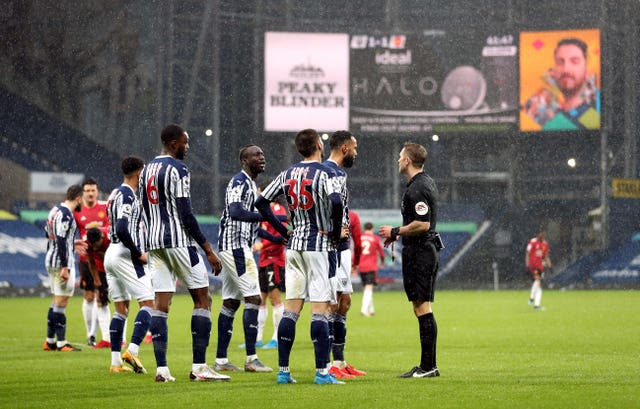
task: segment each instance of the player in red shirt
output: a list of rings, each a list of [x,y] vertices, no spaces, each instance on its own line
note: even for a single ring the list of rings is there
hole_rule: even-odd
[[[363,296],[361,310],[361,314],[366,317],[371,317],[374,313],[374,308],[372,295],[374,287],[377,283],[378,263],[380,259],[380,265],[384,266],[385,253],[379,237],[373,231],[374,225],[368,221],[364,226],[365,230],[361,238],[361,254],[359,266],[360,275],[363,288]]]
[[[351,271],[352,275],[356,275],[358,271],[358,268],[361,261],[362,248],[361,243],[362,231],[360,218],[358,214],[353,210],[349,210],[349,221],[350,219],[349,230],[350,237],[352,240],[351,244],[353,249],[352,260],[352,264]]]
[[[278,344],[277,339],[277,329],[284,311],[284,305],[282,301],[282,295],[285,291],[285,255],[286,245],[275,243],[264,238],[260,238],[262,240],[254,245],[254,251],[259,251],[259,259],[258,263],[259,273],[259,280],[261,292],[261,304],[259,308],[258,321],[258,333],[256,346],[262,346],[262,337],[268,314],[268,308],[266,302],[268,297],[272,307],[272,315],[274,332],[271,340],[262,347],[266,349],[277,348]],[[270,203],[273,213],[277,216],[287,217],[287,212],[284,204],[277,202]],[[260,227],[272,235],[277,236],[280,234],[267,222],[262,222]]]
[[[548,244],[545,240],[545,233],[541,230],[537,235],[528,242],[526,249],[525,263],[533,279],[529,301],[529,305],[534,305],[535,310],[542,309],[540,305],[542,293],[541,279],[543,274],[544,268],[551,268],[551,261],[549,257],[549,248]]]
[[[110,243],[108,227],[99,228],[94,227],[87,229],[86,237],[86,245],[87,243],[86,254],[91,275],[95,283],[98,283],[99,288],[102,284],[102,278],[105,274],[104,261],[104,255]]]
[[[99,190],[97,181],[92,178],[86,178],[82,184],[83,190],[82,207],[79,212],[74,212],[74,217],[76,221],[82,243],[75,248],[79,255],[80,288],[84,290],[82,310],[86,328],[88,345],[98,348],[110,348],[110,337],[109,333],[110,317],[110,311],[108,305],[108,290],[106,276],[104,272],[104,267],[98,270],[100,282],[96,281],[91,273],[87,255],[88,246],[86,242],[87,236],[87,230],[93,227],[102,228],[108,228],[109,222],[107,215],[106,202],[98,200]],[[96,345],[96,337],[98,324],[102,334],[102,340]]]

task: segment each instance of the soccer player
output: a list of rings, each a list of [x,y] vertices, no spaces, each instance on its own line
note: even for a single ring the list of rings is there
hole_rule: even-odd
[[[69,344],[66,339],[66,317],[65,313],[69,298],[73,295],[75,286],[74,242],[77,226],[72,211],[80,209],[82,202],[82,185],[72,185],[67,189],[65,201],[53,207],[50,211],[47,218],[46,232],[48,240],[45,266],[49,275],[51,292],[54,297],[47,316],[47,329],[46,340],[42,348],[46,351],[74,352],[81,350]]]
[[[532,277],[533,281],[530,294],[529,305],[533,305],[535,310],[542,310],[541,304],[542,288],[541,282],[545,266],[551,268],[551,261],[549,257],[549,247],[547,241],[545,241],[545,235],[544,231],[540,231],[537,235],[528,242],[526,249],[525,264]]]
[[[110,231],[111,243],[106,252],[104,260],[110,299],[114,302],[115,310],[110,326],[111,340],[111,373],[132,372],[130,368],[123,365],[123,361],[130,365],[135,373],[147,373],[139,358],[139,347],[150,325],[155,296],[151,283],[150,275],[145,267],[147,263],[147,253],[143,251],[145,247],[141,230],[141,214],[140,203],[137,197],[140,175],[144,167],[144,160],[138,157],[131,156],[123,159],[121,163],[121,170],[124,176],[123,183],[111,193],[108,199],[107,210],[110,223]],[[140,308],[135,318],[134,328],[128,348],[121,357],[122,343],[125,323],[128,316],[130,300],[132,296],[137,300]]]
[[[421,351],[420,364],[398,377],[403,378],[428,378],[440,376],[436,361],[437,326],[431,305],[434,300],[435,286],[439,257],[438,251],[444,247],[436,231],[436,224],[438,191],[434,180],[423,171],[427,156],[427,150],[421,145],[409,142],[404,144],[399,156],[398,163],[399,173],[405,176],[408,183],[401,203],[402,227],[380,226],[379,233],[385,240],[386,247],[402,235],[402,266],[403,284],[408,300],[412,302],[414,313],[418,321]]]
[[[378,265],[384,266],[385,253],[379,237],[373,231],[374,227],[371,222],[366,222],[364,226],[365,230],[361,238],[361,255],[359,267],[360,275],[363,286],[363,294],[361,310],[361,314],[366,317],[372,317],[375,312],[373,300],[373,290],[377,283],[376,279],[378,270]]]
[[[329,278],[336,273],[329,270],[336,264],[329,257],[335,257],[336,246],[342,236],[343,203],[333,180],[334,173],[322,163],[323,143],[316,130],[306,128],[297,134],[295,140],[296,148],[304,159],[281,173],[265,189],[254,205],[273,227],[284,237],[288,235],[288,231],[273,214],[269,204],[282,194],[286,196],[291,217],[292,228],[286,253],[286,297],[285,308],[278,330],[279,369],[276,382],[280,384],[295,383],[289,369],[289,359],[296,333],[296,323],[307,297],[311,303],[311,336],[314,347],[316,370],[314,384],[344,384],[328,373],[327,365],[329,358],[329,332],[327,315],[332,295],[332,290]]]
[[[349,234],[340,241],[337,250],[337,258],[336,275],[331,280],[336,296],[337,304],[332,304],[330,309],[329,322],[331,348],[334,360],[328,371],[336,378],[352,378],[356,376],[364,376],[366,372],[358,370],[345,361],[344,352],[346,340],[346,324],[347,316],[351,303],[351,296],[353,289],[351,281],[352,263]],[[343,168],[351,168],[357,157],[357,140],[349,131],[341,130],[333,133],[329,138],[330,158],[323,163],[335,172],[334,180],[338,187],[344,210],[342,224],[344,231],[349,232],[356,227],[350,222],[350,212],[348,208],[349,194],[347,186],[347,175]],[[357,244],[359,259],[360,236],[361,230],[358,224]],[[331,340],[331,332],[333,332],[333,340]]]
[[[219,274],[222,267],[219,259],[199,227],[192,210],[190,190],[190,171],[182,161],[189,149],[189,136],[183,128],[175,124],[170,124],[161,131],[162,152],[146,165],[140,179],[140,192],[144,221],[148,234],[148,250],[149,269],[153,278],[152,283],[155,294],[155,305],[150,324],[157,367],[156,382],[175,382],[167,364],[168,327],[167,322],[171,301],[176,289],[176,279],[180,280],[188,288],[194,304],[191,319],[192,347],[193,354],[192,367],[189,378],[193,381],[230,380],[228,376],[219,374],[206,364],[206,353],[211,331],[209,280],[205,264],[195,245],[202,247],[215,275]]]
[[[261,148],[255,145],[246,145],[240,149],[239,159],[243,169],[229,181],[226,191],[225,206],[220,222],[219,253],[223,267],[221,274],[223,303],[218,317],[218,342],[215,369],[219,371],[236,371],[241,370],[229,361],[227,353],[232,334],[235,315],[244,299],[243,323],[246,354],[244,370],[251,372],[273,372],[272,368],[265,365],[258,359],[256,344],[258,325],[258,314],[261,298],[257,266],[252,251],[257,234],[266,234],[264,230],[258,228],[263,218],[260,213],[254,211],[254,204],[257,194],[256,179],[265,169],[265,155]],[[283,241],[283,237],[269,235],[269,239]]]
[[[88,229],[93,227],[108,228],[108,222],[106,207],[106,202],[98,200],[99,192],[98,182],[93,178],[86,178],[82,183],[83,191],[82,206],[80,210],[73,213],[77,224],[82,242],[76,249],[79,254],[80,286],[83,290],[83,298],[82,311],[87,333],[87,345],[97,348],[110,348],[109,324],[110,316],[107,281],[103,269],[99,271],[99,275],[95,277],[91,274],[87,254],[86,234]],[[102,340],[96,344],[96,333],[99,325],[102,335]]]
[[[284,309],[284,305],[282,301],[282,295],[285,291],[285,254],[286,246],[278,242],[271,241],[265,238],[261,238],[261,241],[254,244],[254,250],[259,252],[258,266],[261,295],[261,303],[258,315],[258,327],[257,346],[261,341],[268,314],[267,297],[272,305],[272,316],[274,332],[271,340],[262,347],[265,349],[277,348],[278,344],[277,339],[277,331]],[[271,203],[271,208],[275,216],[288,217],[286,207],[286,201],[279,203],[280,199],[285,197],[281,196],[276,201]],[[267,222],[263,222],[260,227],[275,236],[279,233]],[[262,193],[260,187],[258,193]]]

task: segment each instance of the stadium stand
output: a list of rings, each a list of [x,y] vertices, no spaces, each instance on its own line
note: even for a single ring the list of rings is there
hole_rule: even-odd
[[[81,132],[54,118],[41,109],[22,98],[0,87],[0,155],[32,171],[80,173],[94,177],[99,181],[103,191],[109,191],[120,183],[120,176],[117,171],[120,161],[120,157],[107,149],[91,141]]]
[[[636,234],[633,238],[615,250],[611,249],[607,251],[594,253],[581,258],[571,265],[560,274],[551,278],[550,282],[558,286],[566,288],[613,287],[633,288],[640,286],[640,236]]]
[[[38,228],[32,224],[21,220],[0,220],[0,284],[4,287],[38,287],[42,282],[42,278],[47,277],[44,265],[47,241],[43,230]]]
[[[564,288],[583,288],[588,286],[590,275],[594,268],[598,265],[610,255],[610,253],[601,251],[587,255],[579,259],[560,273],[548,279],[550,286]]]

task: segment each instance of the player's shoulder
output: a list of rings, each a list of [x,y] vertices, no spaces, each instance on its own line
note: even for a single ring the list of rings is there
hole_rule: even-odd
[[[237,185],[245,183],[249,180],[251,179],[250,176],[243,171],[237,173],[232,177],[231,182],[235,185]]]
[[[340,175],[344,173],[345,173],[338,165],[337,163],[331,160],[327,160],[319,164],[324,168],[323,170],[331,174],[336,175]]]
[[[65,205],[63,204],[58,204],[60,205],[56,205],[57,209],[54,213],[58,215],[62,218],[71,218],[71,219],[80,217],[79,213],[73,211]]]
[[[321,163],[321,164],[335,172],[341,171],[342,170],[335,161],[328,159]]]
[[[169,155],[165,155],[163,156],[159,156],[154,159],[168,166],[165,168],[168,170],[172,169],[177,172],[182,176],[189,173],[189,170],[186,164],[180,160],[173,157]]]

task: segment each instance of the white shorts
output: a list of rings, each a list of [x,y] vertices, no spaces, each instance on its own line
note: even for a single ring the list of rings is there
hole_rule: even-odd
[[[146,265],[142,268],[144,275],[139,278],[131,258],[131,253],[129,249],[121,243],[111,243],[105,253],[104,260],[104,264],[109,290],[109,297],[113,302],[129,301],[132,297],[138,301],[154,300],[155,296],[151,283],[150,274]]]
[[[189,289],[208,288],[209,284],[208,274],[203,259],[198,250],[194,247],[181,247],[177,248],[156,249],[148,251],[149,268],[153,290],[156,292],[176,292],[176,281],[179,280]]]
[[[352,253],[350,249],[349,249],[336,253],[339,255],[338,264],[336,267],[336,274],[331,280],[333,290],[337,292],[349,294],[353,293],[353,288],[351,280]]]
[[[219,276],[222,282],[221,294],[223,300],[230,299],[241,300],[245,297],[260,295],[259,279],[257,266],[251,248],[244,248],[240,249],[219,251],[219,257],[221,260],[223,268]]]
[[[72,262],[69,268],[69,279],[66,281],[62,280],[60,276],[61,268],[57,267],[46,267],[49,275],[50,287],[51,294],[55,296],[66,296],[71,297],[74,293],[76,279],[75,262]]]
[[[286,270],[285,277],[286,299],[307,299],[312,302],[332,302],[334,299],[329,277],[329,252],[313,251],[301,251],[286,249]]]

